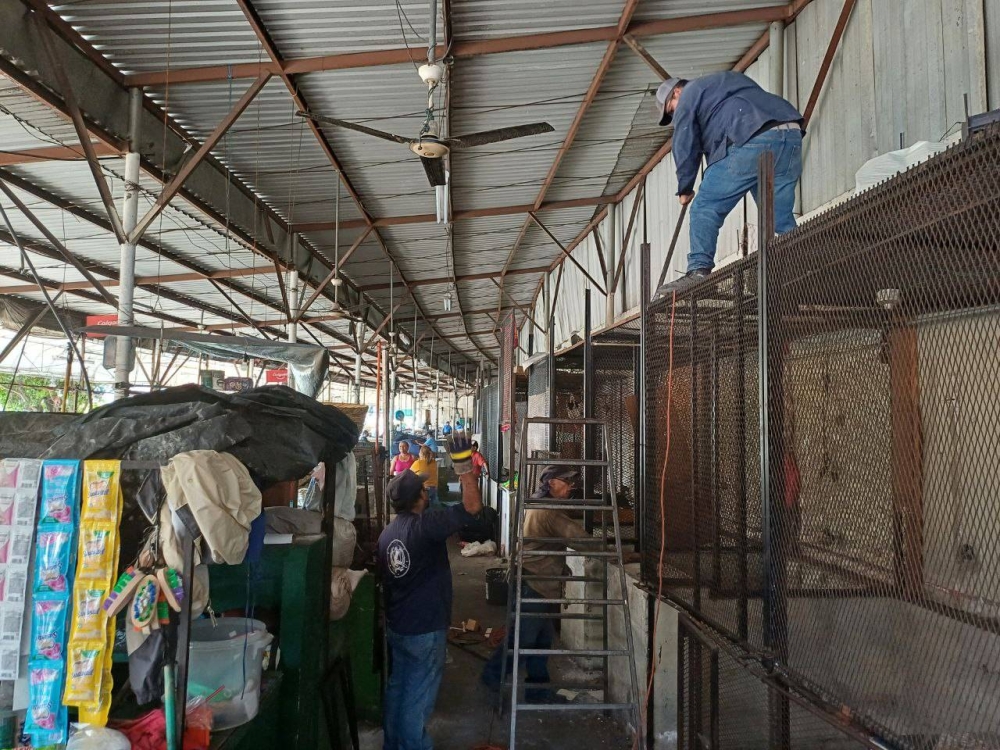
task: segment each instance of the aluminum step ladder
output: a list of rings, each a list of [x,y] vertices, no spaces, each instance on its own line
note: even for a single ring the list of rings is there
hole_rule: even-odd
[[[610,443],[606,422],[598,419],[565,419],[528,416],[522,423],[519,445],[520,481],[515,497],[516,534],[511,540],[507,623],[513,621],[514,633],[512,670],[510,684],[511,705],[509,749],[516,750],[517,715],[521,712],[547,711],[594,712],[629,711],[642,747],[642,722],[639,710],[639,693],[625,575],[617,503],[610,462]],[[531,618],[602,621],[603,639],[601,648],[524,648],[521,644],[522,620]],[[588,430],[599,430],[604,459],[529,458],[526,451],[528,431],[534,426],[579,427],[586,438]],[[519,682],[521,676],[520,661],[521,656],[574,657],[596,657],[602,662],[602,683],[532,683],[528,685]],[[597,483],[604,489],[603,498],[580,499],[532,498],[534,467],[557,465],[601,472]],[[524,536],[525,515],[531,509],[588,512],[600,518],[601,536],[571,539]],[[600,560],[604,575],[533,575],[524,571],[523,564],[526,559],[543,556],[563,557],[575,556]],[[534,581],[554,581],[584,584],[584,597],[530,598],[530,603],[560,605],[557,612],[522,612],[522,584]],[[602,691],[602,701],[593,703],[530,703],[520,697],[521,689]],[[610,661],[611,657],[626,657],[631,680],[631,702],[609,703]],[[609,647],[608,612],[619,606],[623,614],[626,648]],[[590,550],[525,550],[524,542],[548,543],[572,546],[574,542],[592,545]],[[617,572],[622,599],[608,598],[608,575],[613,567]],[[505,638],[501,702],[507,675],[507,642]],[[601,596],[586,596],[588,584],[601,584]],[[586,612],[566,612],[563,605],[585,605]],[[584,489],[592,485],[584,482]]]

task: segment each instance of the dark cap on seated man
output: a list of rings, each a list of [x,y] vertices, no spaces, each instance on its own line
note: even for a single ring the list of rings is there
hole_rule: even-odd
[[[554,497],[560,499],[568,498],[573,489],[580,484],[580,473],[575,467],[562,465],[549,465],[542,472],[539,478],[538,488],[533,497]]]
[[[424,490],[424,484],[428,478],[426,474],[406,470],[394,477],[387,485],[387,494],[393,509],[397,512],[413,511],[418,513],[418,506],[423,496]]]

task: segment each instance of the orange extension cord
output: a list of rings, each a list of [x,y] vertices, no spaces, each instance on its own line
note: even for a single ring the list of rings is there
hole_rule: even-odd
[[[667,381],[666,437],[665,453],[661,470],[659,499],[661,524],[660,532],[660,545],[657,576],[658,580],[657,601],[662,600],[663,582],[663,569],[665,553],[666,516],[665,511],[665,483],[670,452],[671,436],[672,386],[674,329],[676,305],[676,292],[672,294],[669,333],[669,347]],[[655,610],[650,648],[654,649],[650,663],[645,699],[640,709],[640,719],[644,724],[646,720],[645,711],[652,693],[655,673],[658,663],[655,646],[660,609],[657,605]],[[633,750],[638,750],[640,733],[637,726]]]

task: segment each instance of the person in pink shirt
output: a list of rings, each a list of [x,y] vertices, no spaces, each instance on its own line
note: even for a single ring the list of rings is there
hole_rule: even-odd
[[[478,480],[484,473],[488,478],[489,474],[489,469],[485,458],[479,450],[479,443],[473,440],[472,445],[472,470],[474,475]]]
[[[398,475],[409,470],[415,459],[414,455],[409,452],[409,444],[406,440],[399,443],[399,453],[395,458],[392,465],[392,470],[394,475]]]

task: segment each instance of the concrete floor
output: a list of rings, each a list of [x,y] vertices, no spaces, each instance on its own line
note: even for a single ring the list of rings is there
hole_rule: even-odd
[[[479,683],[479,675],[490,650],[485,646],[468,646],[463,649],[449,644],[447,666],[430,729],[437,750],[471,750],[480,744],[491,742],[502,747],[508,747],[510,712],[495,718],[495,696]],[[596,749],[627,750],[632,744],[618,720],[587,712],[574,711],[561,713],[552,712],[518,715],[517,749],[525,750]],[[454,539],[450,545],[454,590],[453,624],[473,617],[485,627],[502,626],[506,608],[487,604],[485,597],[485,570],[505,563],[493,557],[462,558]],[[381,728],[362,727],[361,750],[381,750]],[[553,679],[558,679],[558,675],[578,681],[583,678],[583,673],[562,657],[563,664],[552,664]]]

